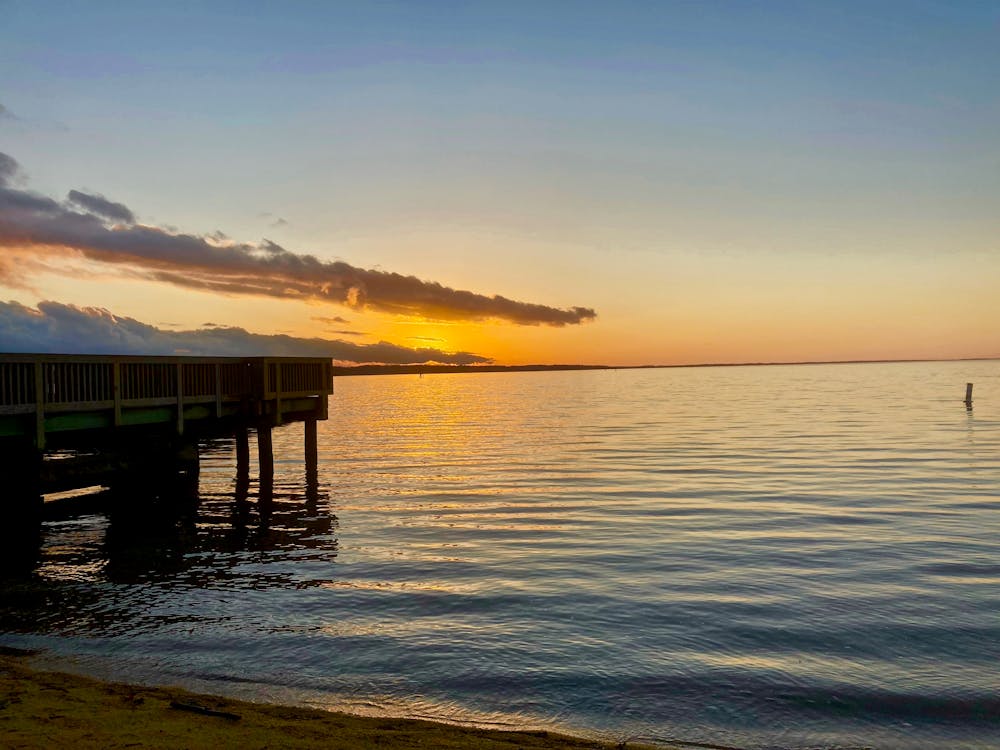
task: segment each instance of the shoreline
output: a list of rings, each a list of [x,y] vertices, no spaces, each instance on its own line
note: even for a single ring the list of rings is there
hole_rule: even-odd
[[[175,687],[151,687],[103,680],[32,665],[32,658],[40,653],[3,647],[0,651],[0,740],[6,747],[43,748],[63,746],[104,748],[139,747],[217,749],[222,747],[330,749],[373,748],[392,750],[399,748],[471,748],[481,750],[611,750],[615,749],[654,750],[653,746],[635,743],[591,740],[547,731],[513,731],[479,728],[425,720],[362,716],[313,708],[255,702],[195,692]]]
[[[332,374],[336,377],[353,376],[386,375],[489,373],[592,371],[677,369],[811,366],[873,364],[913,364],[947,362],[979,362],[1000,361],[999,356],[933,359],[888,359],[773,361],[720,362],[669,364],[617,365],[580,364],[557,364],[499,365],[495,364],[467,365],[417,364],[397,365],[387,364],[337,365],[332,367]]]

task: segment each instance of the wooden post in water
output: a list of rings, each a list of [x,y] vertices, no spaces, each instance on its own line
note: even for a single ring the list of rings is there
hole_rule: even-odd
[[[271,427],[267,424],[258,425],[257,432],[259,476],[259,482],[261,487],[269,486],[273,483],[274,466]]]
[[[42,494],[39,484],[42,455],[28,440],[5,446],[4,455],[0,456],[0,469],[3,473],[4,485],[0,507],[0,522],[2,529],[0,540],[0,564],[5,572],[12,570],[27,572],[34,568],[41,548],[41,532]]]
[[[5,515],[14,515],[25,514],[30,517],[40,510],[42,502],[42,494],[40,486],[40,475],[43,453],[26,441],[17,441],[16,443],[4,446],[4,455],[0,457],[0,471],[2,471],[4,484],[3,495],[3,503],[0,512]]]
[[[317,420],[313,418],[304,420],[304,441],[305,459],[307,483],[316,481],[317,475],[318,454],[317,439]]]
[[[258,485],[258,501],[257,506],[261,528],[265,528],[268,526],[272,508],[274,470],[272,440],[272,429],[270,423],[264,423],[257,427],[259,476]]]
[[[972,397],[973,383],[967,383],[966,386],[965,405],[970,408],[972,404]]]
[[[248,484],[249,480],[249,447],[248,430],[245,425],[240,425],[236,430],[235,434],[237,469],[237,484]]]

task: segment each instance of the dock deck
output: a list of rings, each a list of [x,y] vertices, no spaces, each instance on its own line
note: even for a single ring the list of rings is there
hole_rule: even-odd
[[[332,385],[331,360],[318,358],[141,357],[131,356],[0,354],[0,439],[30,439],[37,450],[45,450],[50,441],[75,442],[86,439],[88,432],[145,426],[172,429],[176,433],[226,431],[232,423],[258,428],[275,426],[294,421],[326,420]]]

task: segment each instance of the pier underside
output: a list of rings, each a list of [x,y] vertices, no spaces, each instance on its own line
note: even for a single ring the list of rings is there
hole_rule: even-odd
[[[269,483],[273,477],[272,429],[294,422],[305,422],[306,465],[314,475],[316,456],[316,421],[327,419],[328,399],[332,391],[331,362],[324,359],[288,358],[213,358],[46,355],[0,355],[0,469],[5,477],[0,492],[0,507],[5,514],[33,516],[40,506],[42,494],[98,485],[113,487],[141,482],[174,490],[183,485],[198,487],[198,440],[232,437],[236,440],[237,477],[246,477],[249,470],[249,433],[256,433],[261,483]]]

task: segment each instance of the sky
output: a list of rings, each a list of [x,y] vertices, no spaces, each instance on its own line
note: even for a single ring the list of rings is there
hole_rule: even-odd
[[[1000,356],[1000,4],[994,2],[736,2],[542,0],[491,2],[0,2],[0,351],[312,354],[344,362],[569,363],[620,365]]]

